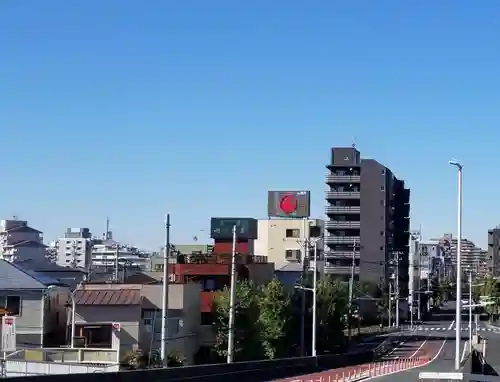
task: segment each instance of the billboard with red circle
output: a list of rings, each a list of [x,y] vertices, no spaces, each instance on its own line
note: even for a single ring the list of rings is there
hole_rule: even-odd
[[[310,215],[310,191],[268,191],[268,217],[294,218],[308,218]]]

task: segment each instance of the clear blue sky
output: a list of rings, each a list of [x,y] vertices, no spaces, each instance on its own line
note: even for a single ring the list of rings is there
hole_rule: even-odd
[[[456,232],[456,171],[446,163],[453,157],[464,163],[464,235],[484,246],[488,229],[500,222],[499,187],[500,52],[499,1],[441,0],[412,1],[186,0],[127,1],[7,0],[0,1],[0,139],[2,162],[0,193],[0,217],[19,215],[52,239],[69,227],[89,226],[96,234],[104,230],[106,215],[110,215],[115,238],[152,248],[162,245],[164,211],[172,213],[172,234],[175,242],[186,242],[209,226],[210,216],[244,216],[265,217],[267,189],[311,189],[314,216],[323,217],[324,174],[330,147],[356,144],[364,157],[373,157],[389,167],[412,188],[412,226],[422,225],[424,236],[437,236],[444,232]]]

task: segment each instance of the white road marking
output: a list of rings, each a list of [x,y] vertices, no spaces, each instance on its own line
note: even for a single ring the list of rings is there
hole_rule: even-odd
[[[423,341],[417,349],[409,358],[413,358],[417,353],[418,355],[418,353],[425,344],[427,341],[427,339]]]
[[[452,329],[454,324],[455,324],[455,320],[454,319],[448,328],[448,330],[451,330]]]

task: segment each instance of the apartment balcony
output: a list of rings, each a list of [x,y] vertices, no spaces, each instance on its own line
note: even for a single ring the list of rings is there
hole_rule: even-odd
[[[360,175],[341,175],[327,174],[325,177],[325,181],[327,184],[344,183],[360,183]]]
[[[353,251],[346,251],[326,250],[324,254],[324,258],[327,259],[352,259],[353,253]],[[358,250],[354,252],[354,256],[356,260],[360,258],[360,251]]]
[[[328,214],[359,214],[360,212],[360,206],[326,206],[325,209],[325,213]]]
[[[347,191],[326,191],[325,193],[325,197],[327,200],[344,199],[359,199],[360,197],[360,192],[358,191],[349,192]]]
[[[326,236],[324,239],[325,244],[344,244],[359,243],[360,241],[360,236]]]
[[[324,223],[326,229],[359,229],[360,227],[360,221],[327,221]]]
[[[325,264],[324,269],[326,274],[327,274],[350,275],[352,271],[352,267],[350,266],[342,266],[330,264],[326,261]],[[360,270],[358,265],[354,270],[355,274],[359,274]]]

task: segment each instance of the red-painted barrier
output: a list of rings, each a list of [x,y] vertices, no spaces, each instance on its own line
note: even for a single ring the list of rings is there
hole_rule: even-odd
[[[385,375],[424,365],[431,361],[430,357],[423,356],[408,358],[390,360],[361,365],[353,367],[338,369],[334,369],[317,373],[301,376],[292,377],[280,380],[275,382],[306,382],[310,381],[319,382],[351,382],[360,381],[367,378],[372,377]]]

